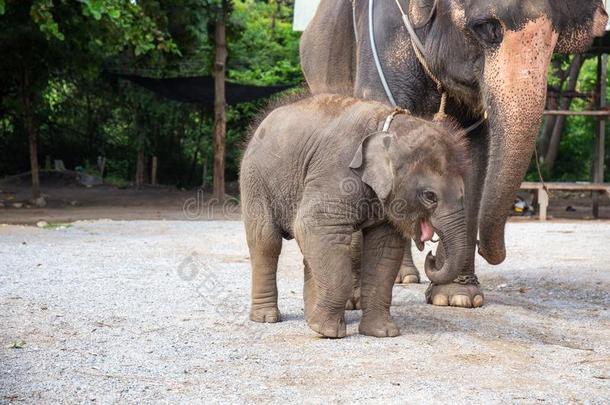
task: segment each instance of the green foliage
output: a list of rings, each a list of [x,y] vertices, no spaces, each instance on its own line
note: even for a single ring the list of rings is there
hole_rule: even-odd
[[[149,176],[152,156],[158,156],[158,175],[160,183],[188,187],[211,183],[213,160],[213,111],[198,106],[169,101],[131,84],[103,73],[104,68],[111,71],[132,72],[151,77],[210,75],[214,58],[213,31],[220,0],[175,0],[171,2],[156,0],[83,0],[76,3],[68,0],[8,1],[5,16],[0,17],[0,35],[4,39],[0,45],[2,54],[16,54],[19,58],[0,61],[0,80],[10,92],[0,95],[0,148],[4,157],[0,161],[0,176],[28,170],[28,149],[20,103],[20,76],[26,65],[36,79],[32,86],[37,97],[36,116],[39,126],[39,161],[62,159],[68,168],[79,166],[94,172],[97,156],[106,156],[105,182],[121,188],[133,183],[138,149],[143,146]],[[230,80],[263,85],[299,83],[303,80],[300,71],[298,53],[299,35],[291,30],[292,8],[289,1],[234,0],[228,26],[228,75]],[[226,179],[236,181],[242,146],[251,120],[266,102],[241,104],[228,109],[227,158]]]
[[[570,116],[566,120],[556,162],[552,173],[543,172],[545,181],[590,181],[593,159],[594,145],[598,121],[594,118],[582,116]],[[597,58],[592,58],[585,61],[579,76],[576,91],[582,93],[594,93],[597,85]],[[598,108],[590,102],[579,99],[574,99],[570,108],[575,111],[581,111]],[[534,158],[526,177],[527,181],[540,181]],[[610,182],[610,142],[606,141],[606,161],[605,180]],[[558,87],[559,81],[552,70],[549,74],[549,85]],[[566,69],[570,61],[564,56],[561,68]],[[610,122],[606,126],[606,139],[610,139]],[[608,78],[608,94],[610,94],[610,72]]]
[[[28,170],[28,149],[24,117],[23,94],[31,94],[39,139],[40,161],[62,159],[69,168],[80,166],[92,171],[98,156],[106,156],[105,182],[126,188],[133,180],[138,150],[144,149],[148,175],[152,156],[158,156],[160,182],[184,187],[211,183],[213,159],[213,112],[197,106],[168,101],[137,87],[104,74],[104,70],[136,73],[153,77],[179,77],[211,74],[214,57],[213,38],[214,26],[221,0],[78,0],[0,0],[0,54],[12,56],[0,59],[0,151],[0,176]],[[228,79],[238,82],[262,85],[295,84],[303,81],[298,58],[299,34],[292,31],[292,0],[233,0],[228,25]],[[596,120],[585,117],[571,117],[567,120],[553,173],[544,173],[548,181],[589,180]],[[247,136],[249,124],[266,102],[239,104],[228,109],[226,179],[236,181],[242,145]],[[596,83],[596,60],[586,62],[581,72],[577,90],[584,93],[593,91]],[[584,100],[574,100],[572,109],[579,110],[592,108]],[[570,58],[555,56],[560,68],[567,69]],[[548,84],[559,87],[559,79],[550,71]],[[539,178],[533,163],[527,176],[531,181]],[[606,156],[610,164],[610,140]],[[610,179],[608,163],[606,179]]]
[[[293,9],[283,4],[277,5],[276,1],[268,3],[246,0],[234,2],[234,12],[231,19],[242,34],[238,41],[230,43],[230,66],[229,77],[239,82],[266,85],[282,83],[295,83],[302,79],[299,61],[299,35],[292,30],[291,14]]]

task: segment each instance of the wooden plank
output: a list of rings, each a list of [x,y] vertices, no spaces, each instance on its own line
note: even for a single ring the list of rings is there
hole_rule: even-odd
[[[577,191],[595,191],[610,192],[610,184],[580,183],[546,183],[547,189],[552,190]],[[543,189],[542,183],[528,182],[522,183],[521,189],[528,190]]]
[[[546,115],[569,116],[588,116],[604,118],[610,116],[610,111],[603,110],[597,111],[579,111],[557,110],[547,110],[542,114]]]
[[[543,188],[542,183],[534,182],[523,182],[521,186],[521,189],[526,189],[530,190],[537,189],[541,189]]]

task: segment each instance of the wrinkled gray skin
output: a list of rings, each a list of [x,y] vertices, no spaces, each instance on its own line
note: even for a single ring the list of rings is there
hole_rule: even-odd
[[[390,314],[392,288],[402,260],[405,239],[414,238],[420,241],[424,224],[429,224],[440,237],[451,257],[439,266],[430,253],[426,261],[426,272],[429,278],[440,283],[449,282],[458,275],[467,257],[462,174],[468,164],[463,137],[438,123],[432,123],[404,114],[396,115],[388,133],[378,132],[392,109],[384,104],[333,95],[321,95],[276,109],[261,124],[250,141],[243,158],[240,175],[241,202],[252,266],[252,296],[250,319],[259,322],[280,322],[276,280],[277,266],[283,239],[295,238],[304,256],[304,305],[306,322],[316,332],[327,337],[344,337],[346,333],[344,317],[345,306],[352,293],[352,235],[356,229],[363,232],[363,253],[361,291],[362,319],[358,328],[361,334],[380,337],[397,336],[399,331]]]
[[[465,127],[477,121],[485,110],[490,114],[487,123],[469,135],[473,171],[465,177],[469,256],[458,281],[444,285],[431,283],[426,295],[430,304],[477,308],[483,304],[483,295],[474,276],[475,248],[479,232],[479,253],[491,264],[499,264],[505,259],[504,228],[510,205],[527,169],[534,147],[545,103],[548,65],[553,52],[571,53],[585,51],[594,37],[603,34],[608,18],[601,0],[438,0],[438,8],[428,22],[434,0],[399,0],[415,25],[424,25],[416,31],[425,46],[431,71],[440,79],[449,95],[448,111]],[[301,64],[312,93],[337,93],[388,102],[373,61],[368,28],[368,0],[356,0],[356,27],[352,20],[352,0],[322,0],[317,12],[301,40]],[[397,104],[419,116],[428,117],[438,111],[440,98],[434,83],[426,74],[416,56],[394,0],[376,0],[374,9],[375,35],[382,66]],[[405,266],[398,281],[418,281],[414,267]],[[406,261],[410,261],[410,249],[407,250]]]

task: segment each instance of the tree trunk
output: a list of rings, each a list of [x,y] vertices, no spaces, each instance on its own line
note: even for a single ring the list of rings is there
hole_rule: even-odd
[[[225,163],[226,120],[226,109],[225,86],[227,52],[226,37],[226,15],[228,7],[227,0],[223,0],[222,5],[219,11],[215,27],[215,63],[214,68],[215,90],[215,95],[214,114],[215,118],[214,131],[214,158],[213,189],[214,197],[219,201],[223,201],[225,197],[225,181],[224,177]]]
[[[567,116],[558,116],[555,121],[553,131],[548,146],[544,160],[544,165],[548,173],[552,172],[559,150],[561,138]],[[579,76],[584,60],[583,55],[575,55],[570,65],[568,81],[566,91],[568,92],[573,92],[576,88]],[[559,103],[559,110],[569,110],[573,98],[569,97],[561,97]]]
[[[567,78],[569,68],[563,71],[562,67],[564,60],[556,56],[554,56],[552,64],[552,74],[559,79],[559,84],[557,87],[558,91],[556,97],[547,97],[547,103],[546,110],[557,110],[559,106],[559,102],[564,85]],[[550,115],[545,117],[541,138],[539,140],[539,145],[540,147],[539,152],[542,159],[546,156],[557,117],[558,116]]]
[[[34,108],[33,91],[31,88],[31,79],[29,76],[29,72],[26,67],[23,72],[22,83],[22,104],[24,116],[24,125],[28,136],[32,186],[32,200],[35,205],[44,205],[44,200],[41,198],[40,187],[37,140],[37,130],[34,115]]]

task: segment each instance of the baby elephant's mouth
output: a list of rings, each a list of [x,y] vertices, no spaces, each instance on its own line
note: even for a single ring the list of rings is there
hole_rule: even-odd
[[[415,238],[413,239],[419,251],[423,251],[425,242],[432,240],[434,233],[434,229],[429,219],[425,218],[421,218],[418,225],[415,230]]]

